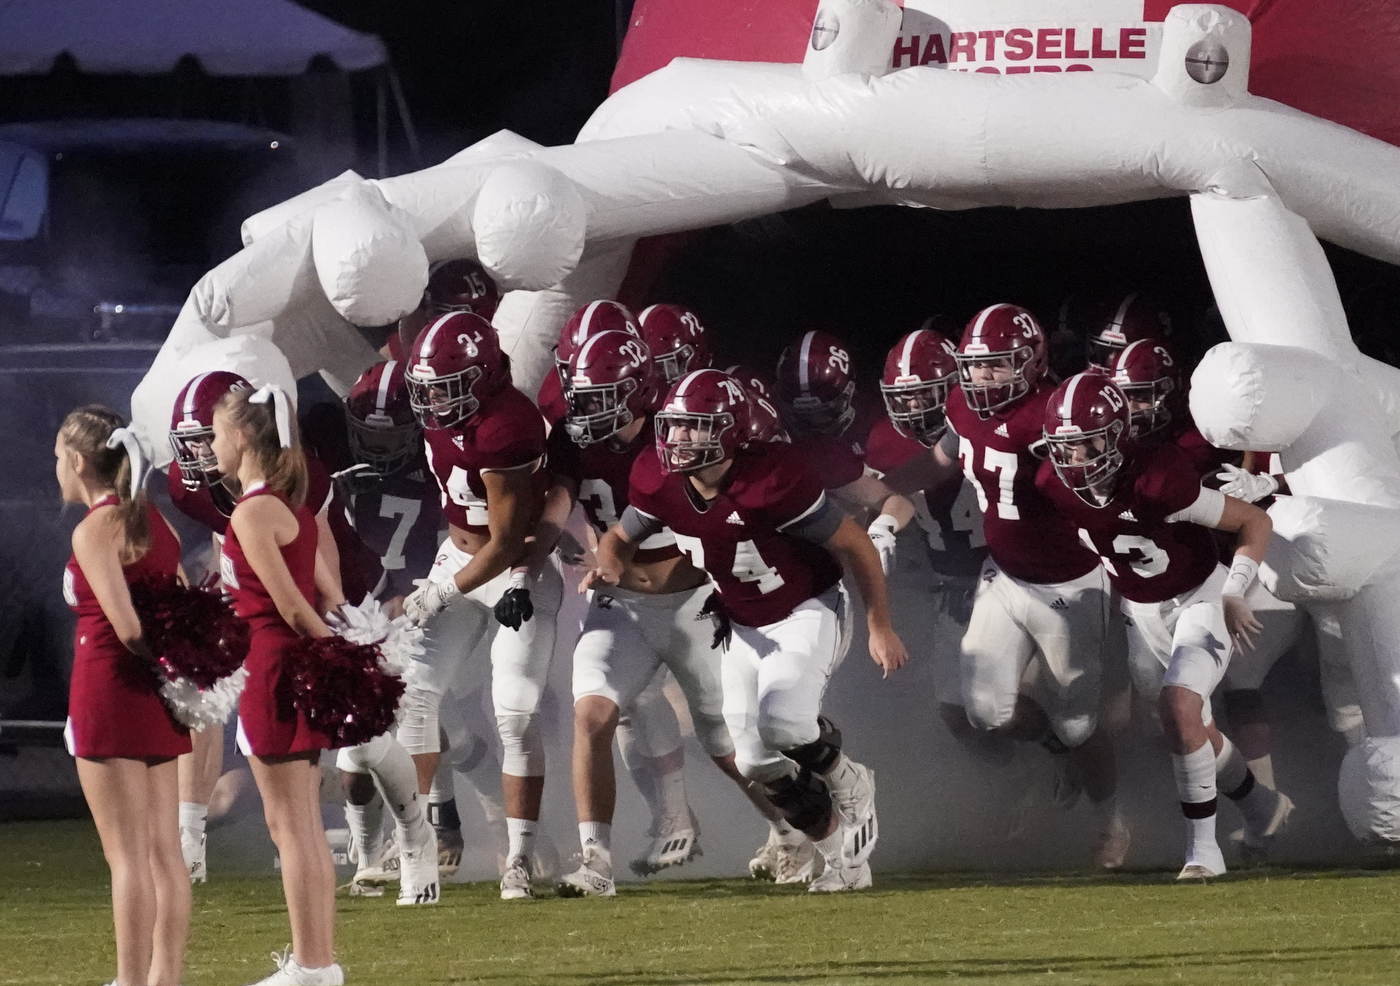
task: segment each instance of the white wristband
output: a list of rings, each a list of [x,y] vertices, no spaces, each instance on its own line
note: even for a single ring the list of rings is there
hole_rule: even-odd
[[[519,566],[511,570],[510,589],[520,589],[525,588],[528,576],[528,566]]]
[[[1222,596],[1243,597],[1253,585],[1259,570],[1259,564],[1252,559],[1244,555],[1236,554],[1228,576],[1222,589]]]
[[[899,525],[898,521],[894,516],[887,514],[880,514],[871,524],[869,529],[873,529],[877,527],[886,527],[892,533],[896,533]]]

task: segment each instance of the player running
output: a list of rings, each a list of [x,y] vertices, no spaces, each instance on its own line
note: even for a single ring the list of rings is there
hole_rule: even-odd
[[[583,580],[587,587],[619,586],[642,544],[668,527],[682,550],[715,580],[733,632],[722,660],[724,711],[742,775],[758,783],[788,822],[814,840],[827,868],[808,888],[815,893],[870,887],[869,856],[878,835],[872,771],[842,753],[840,732],[819,713],[823,692],[848,645],[849,604],[840,581],[844,564],[865,600],[871,658],[889,674],[907,661],[904,647],[891,627],[878,555],[865,533],[830,503],[822,485],[800,452],[782,441],[745,446],[748,398],[740,382],[715,369],[690,372],[675,385],[656,417],[657,454],[639,455],[630,474],[629,506],[599,544],[598,567]]]
[[[1127,397],[1106,375],[1089,373],[1073,376],[1056,390],[1045,407],[1043,433],[1051,458],[1040,466],[1036,485],[1080,530],[1081,537],[1101,556],[1106,572],[1121,598],[1130,644],[1130,666],[1138,692],[1156,703],[1171,751],[1182,811],[1188,821],[1186,860],[1178,879],[1215,877],[1226,871],[1215,833],[1217,789],[1236,802],[1245,819],[1245,844],[1263,849],[1284,824],[1294,805],[1285,795],[1258,784],[1237,748],[1215,727],[1209,697],[1224,676],[1233,651],[1248,648],[1260,627],[1244,598],[1255,581],[1272,529],[1268,515],[1258,508],[1202,486],[1184,453],[1170,443],[1142,453],[1133,448]],[[1228,571],[1219,561],[1211,529],[1237,533],[1239,543]]]

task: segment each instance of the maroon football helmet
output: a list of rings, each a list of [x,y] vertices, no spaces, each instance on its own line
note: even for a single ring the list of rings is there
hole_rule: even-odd
[[[834,435],[843,433],[856,416],[853,404],[855,387],[849,350],[841,340],[826,332],[814,330],[804,334],[798,342],[784,349],[778,361],[776,390],[780,405],[797,429]]]
[[[483,317],[469,312],[459,312],[440,316],[424,328],[415,341],[405,376],[411,408],[424,429],[441,429],[455,427],[472,418],[478,411],[483,400],[496,392],[509,381],[509,370],[495,331]]]
[[[1019,306],[1003,303],[984,308],[966,325],[956,356],[960,384],[969,406],[983,419],[1025,397],[1046,372],[1048,361],[1046,341],[1043,331],[1031,312]]]
[[[1091,332],[1087,341],[1087,358],[1090,365],[1110,373],[1118,355],[1130,343],[1143,339],[1168,339],[1173,331],[1170,315],[1151,299],[1140,293],[1133,293],[1123,298],[1109,310]]]
[[[253,389],[251,385],[242,375],[228,371],[210,371],[199,375],[188,381],[178,394],[173,409],[169,439],[184,487],[191,492],[220,483],[222,479],[212,450],[214,410],[219,401],[229,392]]]
[[[750,392],[766,399],[771,403],[776,404],[776,396],[772,385],[762,374],[743,364],[736,364],[725,368],[725,372],[739,380]]]
[[[669,304],[654,304],[643,310],[639,317],[641,331],[667,384],[672,384],[691,371],[711,366],[712,360],[704,327],[695,313],[681,306]]]
[[[1043,431],[1052,464],[1061,481],[1089,504],[1101,506],[1096,496],[1111,496],[1113,479],[1126,463],[1131,426],[1127,397],[1107,375],[1093,371],[1072,376],[1057,388],[1046,407]]]
[[[345,401],[350,449],[357,462],[367,465],[381,475],[391,475],[413,461],[419,449],[421,430],[410,401],[402,363],[391,360],[374,365],[357,379]]]
[[[571,359],[589,338],[605,331],[622,331],[639,339],[643,338],[636,319],[627,308],[616,302],[604,299],[588,303],[576,310],[566,323],[560,334],[555,353],[556,368],[564,391],[568,390],[569,364]]]
[[[749,396],[739,381],[718,369],[704,369],[690,372],[671,388],[655,418],[656,438],[659,456],[664,469],[669,472],[690,473],[732,458],[738,448],[749,440]]]
[[[430,267],[428,282],[424,297],[426,309],[431,316],[457,312],[473,312],[489,322],[493,317],[501,298],[498,288],[483,266],[475,260],[464,258],[437,262]]]
[[[919,329],[899,339],[887,356],[881,382],[881,389],[889,418],[896,431],[932,449],[946,431],[945,405],[948,395],[958,378],[956,348],[941,334],[930,329]]]
[[[1141,438],[1152,434],[1185,417],[1185,389],[1181,369],[1164,341],[1144,339],[1130,343],[1119,355],[1113,367],[1112,379],[1128,399],[1132,425],[1132,437]]]
[[[749,400],[748,416],[749,414],[748,444],[760,444],[779,441],[790,443],[791,439],[785,428],[776,406],[769,397],[746,385],[745,390]]]
[[[569,364],[569,384],[566,392],[568,408],[564,421],[565,432],[581,447],[610,438],[635,420],[655,411],[662,396],[658,374],[644,342],[624,332],[608,331],[590,337],[572,357]]]

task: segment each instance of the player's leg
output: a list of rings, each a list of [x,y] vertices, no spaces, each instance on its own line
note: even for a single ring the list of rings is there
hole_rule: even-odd
[[[368,799],[372,806],[376,800],[387,808],[395,823],[395,843],[398,848],[400,888],[399,904],[436,904],[440,893],[437,865],[438,853],[435,833],[423,810],[415,765],[405,748],[391,735],[386,733],[365,744],[339,751],[338,764],[343,772],[370,777],[379,797]],[[360,833],[352,823],[352,837],[365,839],[367,843],[382,830],[369,831],[370,827],[382,825],[382,818],[375,819],[372,811],[364,813],[370,817],[356,820],[364,826]],[[355,815],[352,797],[347,800],[347,820]],[[358,794],[364,797],[363,781]]]
[[[555,641],[555,622],[562,595],[561,577],[553,565],[545,565],[530,586],[535,615],[517,630],[499,627],[491,644],[492,699],[503,749],[502,780],[509,843],[506,875],[502,878],[502,899],[518,899],[531,896],[530,884],[533,874],[533,848],[539,820],[545,769],[544,749],[537,718]],[[488,603],[508,586],[509,573],[503,573],[504,579],[494,580],[486,587]]]
[[[648,804],[652,817],[649,833],[651,840],[645,852],[631,863],[632,870],[639,875],[648,875],[670,866],[682,864],[699,853],[694,817],[687,797],[684,776],[685,759],[679,719],[665,691],[668,675],[667,669],[658,667],[637,696],[624,707],[617,732],[619,749],[629,773]],[[646,643],[648,657],[655,657],[655,650]]]
[[[1329,726],[1345,738],[1349,746],[1356,746],[1366,738],[1365,726],[1361,711],[1359,691],[1334,607],[1326,604],[1312,604],[1309,614],[1314,621],[1319,657],[1320,685]]]
[[[1304,620],[1303,613],[1292,604],[1277,599],[1259,582],[1249,592],[1246,600],[1262,627],[1250,650],[1235,650],[1221,688],[1221,696],[1231,736],[1259,783],[1270,788],[1276,788],[1271,755],[1273,746],[1272,725],[1260,691],[1267,676],[1279,659],[1297,642]]]
[[[959,663],[962,703],[969,723],[979,731],[997,731],[1012,738],[1038,740],[1045,734],[1044,718],[1036,715],[1036,707],[1020,694],[1021,679],[1034,651],[1034,643],[1022,622],[1023,600],[1017,596],[1018,586],[988,558],[980,576],[967,629],[960,644]]]
[[[188,868],[190,882],[207,882],[206,846],[206,823],[211,798],[223,769],[224,728],[221,723],[191,732],[192,752],[179,756],[177,769],[179,792],[178,817],[183,857]]]
[[[143,807],[147,794],[147,767],[144,761],[118,758],[91,759],[76,758],[80,783],[94,820],[110,872],[117,961],[117,983],[146,985],[151,968],[154,929],[156,925],[157,905],[150,861],[150,822]]]
[[[365,886],[397,879],[398,873],[396,865],[390,868],[384,866],[387,845],[384,836],[384,801],[367,769],[353,762],[345,748],[337,752],[337,762],[345,803],[346,822],[350,835],[349,856],[356,864],[357,870],[352,881],[351,894],[360,893]],[[416,770],[413,782],[415,794],[417,790]]]
[[[178,822],[179,788],[178,768],[173,760],[153,764],[147,769],[146,800],[145,812],[149,828],[150,867],[156,902],[156,909],[149,986],[176,986],[180,983],[191,912],[191,888],[182,848],[180,829]]]
[[[939,718],[961,747],[978,760],[1000,767],[1006,766],[1014,755],[1014,740],[1003,733],[975,728],[969,720],[963,701],[960,664],[963,638],[967,633],[972,611],[972,603],[979,581],[973,578],[946,577],[934,574],[917,607],[921,612],[919,636],[901,638],[923,643],[917,659],[917,671],[927,682],[935,700]]]
[[[463,675],[448,689],[452,700],[444,703],[441,724],[449,741],[442,761],[450,766],[451,780],[444,777],[442,769],[436,774],[430,795],[429,814],[439,838],[440,872],[445,876],[450,875],[443,862],[460,864],[460,853],[456,860],[445,859],[443,845],[466,847],[455,796],[455,780],[459,774],[474,795],[480,808],[497,855],[498,871],[504,872],[508,845],[505,808],[501,786],[502,772],[498,750],[499,736],[494,717],[494,709],[488,707],[490,686],[489,655],[482,653],[465,662]]]

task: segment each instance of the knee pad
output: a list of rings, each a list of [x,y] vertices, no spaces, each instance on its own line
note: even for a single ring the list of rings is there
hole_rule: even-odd
[[[394,741],[389,734],[384,734],[358,746],[343,748],[337,752],[337,767],[343,771],[356,774],[369,774],[384,758]]]
[[[965,708],[968,721],[976,729],[983,731],[992,731],[1005,726],[1014,718],[1015,712],[1014,701],[1009,708],[1003,706],[992,697],[973,694],[966,697]]]
[[[1043,743],[1047,749],[1056,752],[1051,746],[1051,740],[1059,744],[1067,751],[1083,744],[1094,732],[1097,726],[1097,715],[1082,715],[1074,717],[1055,720],[1052,724],[1052,732]]]
[[[503,747],[502,768],[504,774],[522,777],[540,777],[544,775],[544,752],[534,715],[497,715],[497,724]]]
[[[804,831],[825,827],[829,822],[832,810],[830,793],[825,783],[805,767],[796,774],[783,777],[763,785],[770,802],[779,810],[790,825]]]
[[[840,754],[842,745],[842,734],[827,717],[819,715],[817,719],[819,730],[819,737],[815,741],[782,751],[790,758],[798,764],[803,770],[818,774],[825,774],[834,766]]]
[[[398,740],[411,755],[441,752],[439,709],[442,695],[410,684],[405,693],[402,704],[402,714],[397,731]]]

